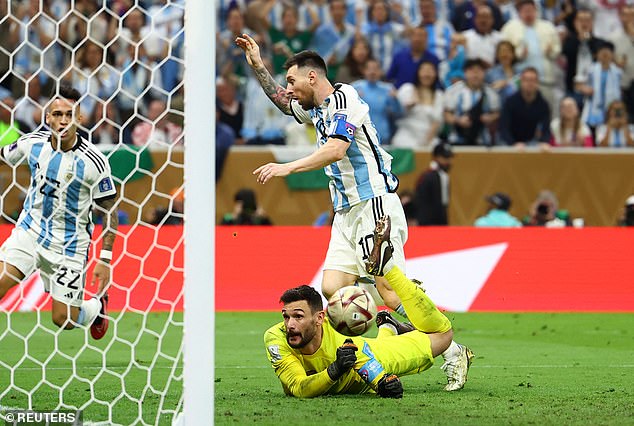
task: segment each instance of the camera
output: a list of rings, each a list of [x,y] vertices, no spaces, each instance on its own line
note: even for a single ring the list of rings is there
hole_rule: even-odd
[[[545,203],[540,203],[537,207],[537,212],[539,215],[546,216],[549,214],[549,209],[550,211],[549,205]]]

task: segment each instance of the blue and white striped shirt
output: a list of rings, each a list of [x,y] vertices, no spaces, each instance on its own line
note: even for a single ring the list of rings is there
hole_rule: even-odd
[[[69,257],[86,256],[91,240],[93,226],[91,213],[92,201],[114,197],[116,193],[109,164],[105,156],[90,143],[78,135],[76,145],[68,151],[55,150],[50,141],[51,135],[50,131],[38,131],[25,135],[12,144],[1,149],[0,153],[5,162],[13,166],[27,161],[31,174],[31,181],[17,225],[33,234],[44,248],[55,250]]]
[[[337,84],[333,93],[327,97],[321,105],[306,111],[294,99],[290,105],[291,112],[299,123],[313,123],[316,130],[318,147],[324,145],[329,138],[338,138],[350,143],[344,158],[325,167],[326,174],[330,179],[330,192],[335,212],[347,209],[359,203],[391,192],[395,192],[398,186],[398,179],[391,171],[392,156],[381,148],[376,130],[370,118],[368,105],[359,96],[357,92],[352,86],[345,84]]]

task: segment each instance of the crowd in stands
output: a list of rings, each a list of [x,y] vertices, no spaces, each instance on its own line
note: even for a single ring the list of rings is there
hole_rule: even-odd
[[[139,146],[166,146],[182,144],[182,87],[184,34],[183,30],[184,0],[42,0],[7,0],[0,3],[0,145],[11,143],[21,134],[40,129],[44,125],[44,113],[47,103],[61,81],[68,81],[85,96],[81,100],[81,129],[95,143],[101,145],[116,145],[121,143]]]
[[[220,120],[234,130],[234,144],[260,145],[267,144],[288,145],[313,144],[313,138],[298,130],[293,119],[280,114],[264,95],[234,41],[239,34],[247,33],[257,41],[274,77],[285,86],[283,63],[291,55],[305,49],[315,50],[324,57],[329,67],[328,75],[331,81],[352,84],[370,107],[370,112],[383,144],[410,148],[432,146],[442,139],[454,145],[568,147],[634,147],[631,123],[634,117],[634,6],[625,1],[586,0],[225,0],[217,2],[219,25],[217,37],[217,85]]]

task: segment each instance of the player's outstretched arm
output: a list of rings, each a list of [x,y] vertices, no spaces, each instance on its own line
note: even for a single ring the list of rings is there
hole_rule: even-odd
[[[116,198],[112,198],[95,201],[99,210],[102,211],[104,217],[102,235],[102,251],[112,252],[118,226],[118,213],[115,204]],[[104,294],[110,283],[110,275],[111,271],[110,264],[110,260],[101,256],[93,271],[92,283],[98,282],[98,295]]]
[[[266,68],[260,54],[259,47],[253,38],[246,34],[243,34],[242,37],[238,37],[235,41],[238,46],[245,52],[245,56],[254,73],[265,93],[277,107],[286,115],[291,115],[290,104],[291,99],[284,88],[277,83]]]
[[[256,177],[258,183],[264,184],[273,177],[284,177],[290,174],[320,169],[326,166],[342,159],[345,155],[350,143],[341,140],[336,138],[329,138],[326,144],[322,145],[319,149],[307,156],[291,162],[282,164],[276,163],[268,163],[257,168],[253,173]]]

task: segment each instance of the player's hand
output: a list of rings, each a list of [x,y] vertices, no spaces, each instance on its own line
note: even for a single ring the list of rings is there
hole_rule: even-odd
[[[387,373],[378,381],[378,388],[377,393],[380,397],[387,398],[402,398],[403,394],[403,390],[402,383],[399,378],[396,374]]]
[[[111,267],[110,264],[104,262],[99,259],[93,270],[92,278],[91,283],[94,287],[94,285],[97,281],[98,285],[98,289],[97,294],[101,297],[106,291],[110,284]]]
[[[336,381],[353,367],[356,362],[357,358],[355,353],[359,348],[353,343],[352,339],[349,338],[344,341],[344,344],[337,349],[336,356],[336,360],[328,366],[327,371],[331,379]]]
[[[251,67],[255,68],[259,68],[264,66],[262,59],[261,59],[259,47],[255,40],[247,34],[243,34],[242,37],[237,37],[235,42],[244,52],[248,63]]]
[[[287,164],[272,163],[268,163],[256,169],[253,173],[256,177],[258,183],[264,184],[272,178],[277,176],[282,177],[286,176],[290,174],[290,170]]]

